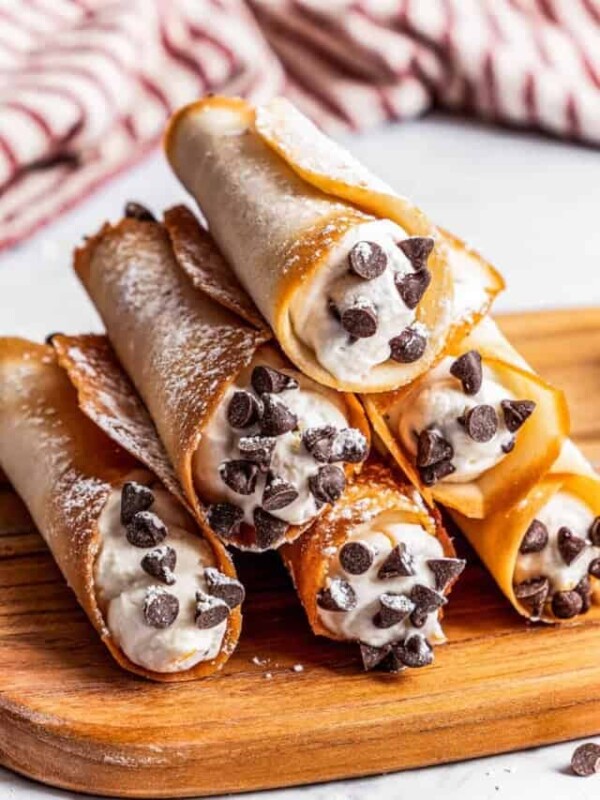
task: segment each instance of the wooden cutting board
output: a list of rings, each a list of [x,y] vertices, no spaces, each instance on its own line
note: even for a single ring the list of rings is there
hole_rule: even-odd
[[[400,676],[361,673],[355,648],[313,638],[277,556],[240,558],[238,566],[249,591],[241,645],[219,676],[189,685],[153,685],[123,673],[111,659],[76,604],[42,542],[13,496],[6,490],[0,494],[0,759],[5,766],[47,783],[80,791],[128,797],[184,797],[314,782],[436,764],[600,733],[600,622],[557,628],[524,624],[473,560],[451,599],[445,625],[450,644],[438,649],[434,667]],[[543,376],[567,389],[572,411],[574,437],[593,460],[600,461],[600,309],[514,315],[500,320],[505,331]]]

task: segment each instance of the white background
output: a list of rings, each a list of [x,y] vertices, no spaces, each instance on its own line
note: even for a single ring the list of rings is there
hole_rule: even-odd
[[[509,310],[600,304],[600,161],[599,152],[535,136],[508,132],[436,115],[423,121],[393,127],[346,141],[350,148],[377,173],[424,208],[433,219],[472,243],[505,274],[509,288],[495,308]],[[82,205],[20,247],[0,256],[0,332],[42,339],[49,331],[82,332],[100,329],[98,318],[70,271],[70,252],[84,234],[94,232],[105,219],[118,219],[126,199],[139,199],[156,211],[186,198],[158,153],[133,170],[111,183]],[[471,800],[542,797],[546,800],[596,800],[600,795],[600,776],[582,780],[567,774],[573,743],[528,752],[362,780],[245,796],[265,800],[361,800],[365,798]],[[43,788],[0,769],[0,799],[9,800],[77,797],[72,793]],[[389,747],[402,747],[400,739]]]

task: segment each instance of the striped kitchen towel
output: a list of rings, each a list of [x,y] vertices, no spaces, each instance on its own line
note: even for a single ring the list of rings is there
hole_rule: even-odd
[[[435,106],[471,113],[502,123],[536,128],[555,135],[596,145],[600,143],[600,0],[240,0],[0,0],[0,248],[18,242],[116,173],[139,159],[157,144],[166,119],[174,108],[209,91],[243,95],[257,102],[283,92],[324,128],[359,130],[387,121],[417,117]]]

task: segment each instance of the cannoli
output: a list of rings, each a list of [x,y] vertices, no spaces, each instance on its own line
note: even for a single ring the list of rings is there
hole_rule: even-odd
[[[525,496],[556,461],[569,429],[569,415],[564,394],[544,382],[515,352],[493,324],[485,319],[461,342],[451,347],[434,367],[411,385],[394,392],[363,396],[365,407],[378,436],[401,468],[429,503],[436,501],[469,517],[482,518],[501,508],[506,508]]]
[[[210,675],[227,661],[239,637],[241,620],[240,607],[244,593],[226,550],[210,530],[202,528],[154,476],[104,434],[79,410],[76,393],[63,370],[58,366],[52,348],[18,339],[1,339],[0,344],[0,464],[19,493],[69,585],[113,657],[126,670],[156,681],[183,681]]]
[[[400,485],[389,470],[379,463],[370,463],[353,482],[338,505],[330,509],[298,540],[281,548],[282,557],[291,575],[313,631],[317,634],[338,640],[358,641],[365,670],[379,668],[395,672],[410,667],[424,667],[433,661],[433,645],[445,641],[439,619],[450,590],[466,564],[458,559],[437,513],[426,508],[413,487]]]
[[[190,264],[184,272],[178,258],[184,236],[192,241],[197,234],[206,245],[206,233],[190,231],[190,212],[185,216],[185,230],[178,226],[177,214],[170,213],[167,225],[128,219],[104,228],[76,254],[76,270],[104,321],[113,347],[152,417],[189,503],[198,511],[208,506],[207,518],[213,530],[226,542],[246,549],[267,550],[298,536],[329,503],[334,503],[343,492],[347,477],[359,469],[368,452],[368,427],[362,407],[354,396],[326,389],[293,369],[269,341],[265,330],[236,315],[205,291],[205,282],[196,269],[194,281],[190,280]],[[76,358],[69,358],[69,341],[60,356],[63,364],[84,387],[96,380],[97,401],[112,388],[106,384],[116,365],[94,364],[82,368],[86,343],[74,342]],[[223,261],[212,244],[211,257]]]
[[[520,614],[530,619],[548,622],[560,622],[586,615],[600,616],[600,479],[575,445],[568,439],[555,466],[524,499],[515,505],[500,509],[484,520],[470,519],[455,512],[450,513],[475,549],[503,592]]]

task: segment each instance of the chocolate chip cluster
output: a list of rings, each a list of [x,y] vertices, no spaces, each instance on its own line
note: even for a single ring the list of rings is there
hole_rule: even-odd
[[[424,628],[429,614],[435,614],[447,602],[444,593],[463,571],[466,562],[453,558],[428,559],[426,565],[434,577],[434,589],[422,583],[415,583],[408,593],[386,591],[386,581],[400,577],[415,577],[418,573],[414,557],[404,543],[399,543],[393,548],[379,567],[376,574],[377,580],[381,582],[381,593],[379,597],[379,608],[372,620],[374,627],[386,629],[405,622],[416,629]],[[365,542],[351,541],[343,545],[339,552],[340,566],[350,578],[334,577],[318,592],[317,605],[326,611],[343,613],[351,611],[359,607],[357,595],[351,584],[352,576],[364,575],[373,567],[375,556],[374,549]],[[417,630],[413,630],[402,638],[381,647],[360,643],[360,649],[364,667],[367,671],[376,668],[391,672],[397,672],[407,667],[414,668],[429,665],[433,660],[433,650],[427,638]]]
[[[299,488],[271,470],[271,462],[278,438],[290,432],[300,430],[301,422],[280,396],[283,391],[299,391],[299,384],[294,378],[268,366],[259,365],[253,369],[251,377],[251,390],[241,389],[234,392],[227,409],[227,422],[236,431],[243,432],[238,441],[239,458],[224,462],[220,468],[220,478],[229,489],[240,496],[249,496],[256,492],[258,479],[261,474],[267,476],[260,502],[253,511],[256,545],[263,550],[277,545],[283,540],[289,527],[288,523],[272,514],[287,507],[299,497]],[[337,501],[345,489],[346,477],[341,463],[359,463],[367,456],[367,439],[355,428],[338,429],[330,425],[303,429],[302,446],[320,466],[308,479],[308,489],[315,499],[317,507]],[[244,510],[235,504],[224,502],[211,505],[208,511],[209,524],[221,537],[228,539],[238,534],[244,518]]]
[[[178,598],[164,587],[176,584],[175,570],[177,561],[177,554],[174,548],[164,543],[168,535],[167,527],[157,514],[150,511],[155,499],[153,492],[147,486],[130,480],[123,485],[121,496],[121,521],[125,528],[128,542],[133,546],[149,550],[140,561],[143,571],[161,583],[148,587],[144,601],[143,613],[146,624],[156,629],[164,629],[173,625],[180,611]],[[197,592],[195,622],[198,628],[205,629],[217,626],[227,618],[231,610],[240,605],[244,598],[244,588],[238,581],[223,574],[214,568],[205,568],[204,573],[209,593]]]
[[[431,274],[427,267],[427,262],[435,244],[432,238],[414,236],[398,242],[398,246],[411,263],[414,272],[394,275],[396,288],[406,307],[412,310],[419,304],[431,282]],[[331,300],[329,304],[330,310],[350,337],[351,344],[360,339],[373,337],[378,331],[378,315],[376,306],[366,298],[356,298],[345,307],[339,307]],[[383,274],[388,267],[388,257],[383,248],[375,242],[361,241],[355,244],[348,254],[348,263],[350,272],[364,281],[371,281]],[[389,341],[391,359],[400,363],[411,363],[420,359],[425,352],[427,341],[424,335],[414,326],[409,326]]]
[[[416,464],[422,481],[426,486],[431,486],[455,472],[455,467],[452,462],[454,455],[454,448],[438,429],[431,427],[420,432],[418,436]],[[457,419],[473,443],[485,443],[491,441],[498,431],[499,420],[497,410],[492,405],[482,404],[471,408]],[[454,361],[450,368],[450,374],[460,381],[464,394],[468,396],[476,395],[480,391],[483,381],[483,372],[481,355],[477,351],[473,350],[462,355]],[[535,403],[530,400],[511,400],[505,399],[500,404],[505,426],[512,435],[517,432],[534,411]],[[514,449],[515,439],[514,434],[510,442],[501,445],[502,453],[509,453]]]
[[[546,576],[540,575],[514,585],[515,596],[530,612],[532,618],[539,618],[542,614],[545,606],[548,602],[554,616],[559,619],[570,619],[589,610],[591,606],[591,588],[590,577],[600,579],[600,557],[596,557],[589,562],[587,573],[573,589],[552,591],[552,579]],[[596,517],[588,530],[586,538],[578,537],[565,525],[558,530],[556,544],[560,557],[566,566],[570,566],[578,559],[582,558],[591,546],[600,548],[600,517]],[[526,531],[520,546],[520,553],[524,555],[541,552],[551,546],[548,527],[538,519],[534,519]]]

